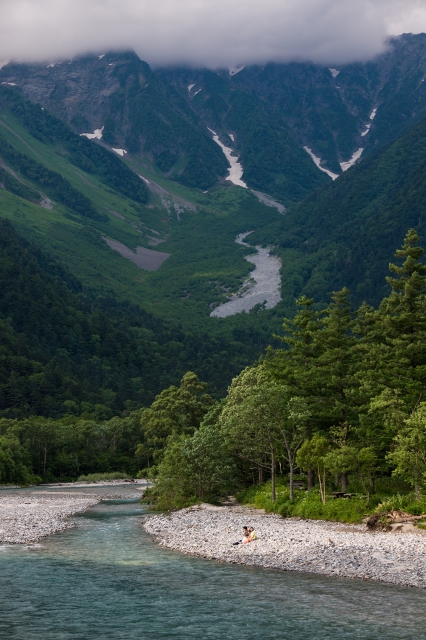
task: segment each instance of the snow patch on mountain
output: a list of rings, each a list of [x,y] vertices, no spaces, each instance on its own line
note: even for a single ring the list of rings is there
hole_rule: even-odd
[[[16,86],[16,83],[6,82],[2,82],[1,84],[3,85]]]
[[[371,123],[370,123],[366,125],[366,127],[365,131],[361,133],[362,138],[363,137],[367,135],[371,127]]]
[[[333,68],[329,68],[329,70],[331,73],[334,79],[336,77],[340,74],[340,71]]]
[[[101,140],[103,135],[104,126],[101,127],[103,128],[94,130],[94,133],[81,133],[80,136],[84,136],[88,138],[89,139],[96,139]]]
[[[334,180],[338,178],[339,176],[340,175],[334,173],[327,169],[321,166],[321,164],[322,160],[314,154],[312,150],[308,147],[304,145],[304,150],[308,153],[316,165],[320,170],[328,175]]]
[[[112,150],[116,152],[116,153],[122,157],[124,157],[125,154],[127,154],[127,151],[123,149],[112,148],[114,149]]]
[[[201,88],[199,89],[194,93],[192,97],[194,97],[203,90]]]
[[[105,54],[101,54],[103,55],[98,56],[99,60],[101,60],[104,56],[105,58]]]
[[[229,75],[232,76],[236,75],[237,74],[245,68],[245,65],[242,65],[242,66],[230,68],[229,71]]]
[[[241,179],[243,174],[243,170],[242,165],[238,161],[238,157],[233,156],[233,150],[227,147],[220,141],[218,136],[216,132],[208,128],[208,130],[212,133],[214,141],[220,146],[230,165],[230,169],[228,170],[228,174],[227,179],[236,185],[244,188],[248,188],[246,183]]]
[[[377,112],[377,108],[375,108],[370,115],[370,118],[372,121],[375,117]]]
[[[195,83],[193,84],[188,85],[187,90],[188,88],[188,92],[190,92],[193,88],[195,85]]]
[[[228,134],[228,135],[232,141],[233,142],[235,142],[235,138],[233,134],[229,133]]]
[[[5,66],[8,64],[9,64],[9,60],[5,61],[0,62],[0,70]]]
[[[364,150],[364,148],[359,148],[352,156],[349,161],[340,163],[340,165],[342,169],[342,171],[346,171],[356,163],[356,162],[361,156]]]

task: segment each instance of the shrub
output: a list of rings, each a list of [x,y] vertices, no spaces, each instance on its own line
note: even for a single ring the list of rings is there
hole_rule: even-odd
[[[90,483],[96,482],[117,480],[122,479],[127,479],[130,477],[124,472],[112,472],[110,473],[95,473],[86,475],[82,475],[78,477],[78,481]]]

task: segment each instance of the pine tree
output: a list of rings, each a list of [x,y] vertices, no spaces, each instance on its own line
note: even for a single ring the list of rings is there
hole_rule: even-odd
[[[389,270],[398,277],[388,276],[387,280],[392,289],[390,295],[382,301],[378,310],[374,315],[375,326],[370,333],[370,345],[365,354],[365,386],[369,387],[371,395],[377,395],[387,388],[401,390],[404,399],[412,410],[425,396],[426,386],[426,267],[419,260],[424,251],[418,244],[418,234],[412,229],[406,235],[402,249],[396,251],[396,257],[405,260],[401,266],[390,263]]]
[[[293,321],[285,320],[284,327],[286,334],[282,339],[289,349],[275,352],[274,357],[268,364],[274,376],[282,382],[294,388],[299,396],[305,397],[318,429],[325,430],[333,425],[356,420],[357,413],[353,390],[358,384],[355,376],[355,351],[356,339],[352,332],[354,321],[350,306],[348,289],[333,293],[331,305],[324,311],[319,312],[312,309],[312,301],[304,297],[298,301],[299,311]]]

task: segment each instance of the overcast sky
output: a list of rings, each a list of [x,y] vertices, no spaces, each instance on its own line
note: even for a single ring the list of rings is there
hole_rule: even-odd
[[[0,60],[56,60],[91,51],[101,53],[111,49],[134,48],[139,56],[153,65],[180,64],[206,65],[212,67],[271,61],[308,60],[328,64],[334,64],[367,59],[382,51],[387,36],[407,32],[419,33],[426,30],[426,0],[0,0]]]

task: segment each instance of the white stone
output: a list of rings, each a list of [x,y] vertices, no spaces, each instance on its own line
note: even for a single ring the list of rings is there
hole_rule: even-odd
[[[266,303],[265,308],[270,309],[275,307],[281,300],[280,286],[281,282],[280,271],[282,264],[279,257],[271,255],[271,248],[263,248],[260,246],[256,246],[257,255],[244,256],[246,260],[254,264],[256,268],[251,273],[249,277],[243,284],[240,290],[232,296],[231,300],[218,306],[211,312],[210,316],[215,317],[222,318],[237,314],[243,311],[248,312],[258,304]],[[251,246],[243,241],[251,232],[245,232],[237,236],[235,242],[240,245]]]

